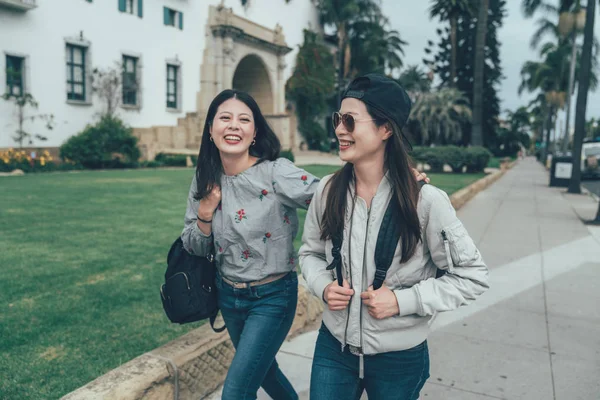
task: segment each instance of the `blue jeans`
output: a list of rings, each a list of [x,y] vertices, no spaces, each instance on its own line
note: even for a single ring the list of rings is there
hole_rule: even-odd
[[[410,349],[364,356],[364,379],[359,379],[359,357],[350,353],[348,346],[341,352],[341,344],[323,324],[319,332],[313,359],[310,387],[310,400],[351,400],[360,398],[365,389],[370,400],[414,400],[418,399],[420,391],[429,377],[429,360],[428,347],[426,341]]]
[[[237,289],[224,282],[217,273],[216,284],[219,291],[219,306],[230,336],[236,351],[224,383],[222,400],[233,400],[256,399],[258,390],[261,386],[274,400],[298,400],[298,396],[289,381],[284,375],[276,362],[275,357],[290,329],[295,315],[298,292],[298,281],[296,273],[292,271],[287,275],[273,282],[249,288]]]

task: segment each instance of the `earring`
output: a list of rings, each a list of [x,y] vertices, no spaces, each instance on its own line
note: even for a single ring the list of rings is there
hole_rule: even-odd
[[[256,139],[254,139],[252,143],[252,145],[255,145],[256,143]]]
[[[212,134],[209,138],[210,141],[213,142]]]

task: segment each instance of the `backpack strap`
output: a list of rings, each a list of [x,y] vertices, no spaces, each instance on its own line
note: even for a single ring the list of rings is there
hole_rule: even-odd
[[[378,235],[375,252],[375,259],[376,269],[373,284],[373,289],[376,290],[381,287],[386,277],[389,268],[393,260],[398,243],[400,239],[400,223],[399,210],[397,204],[392,197],[385,212]],[[419,181],[419,191],[427,182]]]
[[[337,232],[333,234],[331,239],[333,247],[331,251],[333,260],[331,264],[325,269],[330,270],[335,269],[338,283],[339,286],[343,286],[342,266],[341,257],[341,245],[342,241],[343,231],[341,232]]]
[[[394,254],[400,238],[400,230],[399,211],[396,202],[390,201],[384,215],[377,239],[375,253],[375,258],[376,270],[373,285],[374,290],[379,289],[382,285],[393,260]],[[325,269],[330,270],[335,269],[339,286],[343,285],[341,254],[341,247],[343,232],[336,232],[332,237],[332,263]],[[427,183],[423,181],[419,181],[419,190]]]
[[[209,318],[210,323],[211,327],[212,328],[214,332],[219,333],[225,330],[226,326],[225,323],[222,327],[218,328],[215,328],[214,324],[216,320],[217,316],[217,314],[214,315]]]

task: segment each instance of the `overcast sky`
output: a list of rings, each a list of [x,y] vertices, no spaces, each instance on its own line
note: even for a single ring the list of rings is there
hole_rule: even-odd
[[[500,50],[504,78],[499,89],[502,110],[509,109],[513,110],[522,105],[526,105],[533,96],[524,93],[519,97],[517,90],[520,83],[520,69],[525,60],[539,60],[537,53],[529,47],[530,38],[535,30],[537,17],[533,19],[525,19],[520,8],[521,0],[507,0],[507,15],[499,32]],[[405,65],[417,64],[422,65],[422,60],[425,55],[424,50],[429,39],[437,43],[437,35],[435,31],[440,23],[429,20],[428,11],[431,1],[427,0],[383,0],[383,10],[390,20],[393,29],[399,30],[401,37],[409,43],[405,48]],[[600,116],[600,90],[589,93],[586,119]],[[595,31],[598,38],[600,35],[600,22],[596,14]],[[559,114],[560,126],[564,126],[564,114]],[[571,127],[574,122],[574,110],[571,116]],[[573,111],[576,98],[576,93],[573,97]]]

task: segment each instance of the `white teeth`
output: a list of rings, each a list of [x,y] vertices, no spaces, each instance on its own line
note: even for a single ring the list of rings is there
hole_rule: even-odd
[[[234,136],[229,135],[225,136],[226,141],[227,140],[230,140],[241,141],[241,138],[237,136]]]
[[[348,146],[354,143],[355,142],[349,141],[341,140],[339,141],[340,145],[344,146]]]

